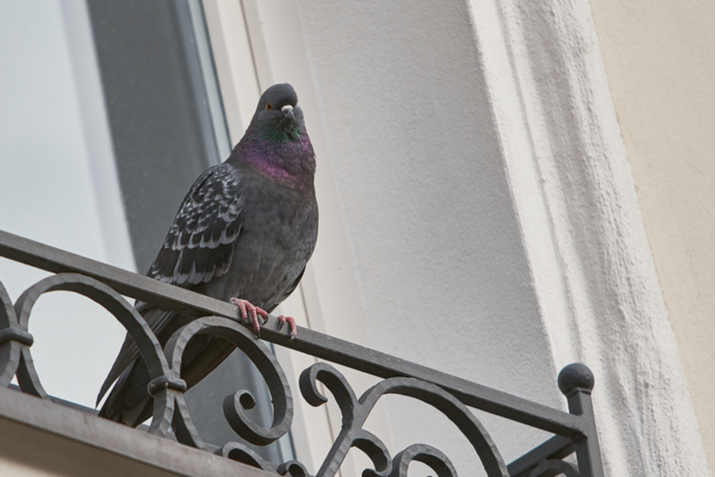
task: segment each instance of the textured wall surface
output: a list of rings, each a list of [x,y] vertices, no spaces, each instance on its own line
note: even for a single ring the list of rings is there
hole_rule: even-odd
[[[589,2],[550,0],[523,2],[518,0],[474,1],[477,38],[482,47],[490,92],[505,151],[506,162],[544,322],[557,363],[563,363],[573,353],[593,369],[598,380],[593,394],[606,474],[613,476],[650,475],[708,475],[708,466],[679,354],[651,253],[621,129],[615,112]],[[562,342],[572,343],[574,347],[563,352]]]
[[[694,0],[679,2],[592,0],[591,4],[611,92],[633,172],[648,238],[671,322],[676,338],[712,472],[714,468],[714,103],[714,3]]]

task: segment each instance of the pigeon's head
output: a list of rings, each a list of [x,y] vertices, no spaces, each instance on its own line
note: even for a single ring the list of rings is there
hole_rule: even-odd
[[[269,138],[291,140],[301,134],[303,127],[303,114],[301,109],[297,104],[298,99],[295,90],[290,84],[284,83],[271,86],[261,95],[252,123],[263,136]]]

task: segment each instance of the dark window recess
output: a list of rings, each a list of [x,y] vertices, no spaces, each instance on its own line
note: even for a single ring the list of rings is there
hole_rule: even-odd
[[[197,41],[198,34],[208,41],[206,30],[195,31],[189,2],[181,0],[88,0],[90,15],[101,74],[119,177],[137,268],[143,274],[154,259],[184,196],[195,179],[208,167],[224,160],[218,153],[227,146],[218,147],[207,92],[206,80],[202,73]],[[187,403],[196,419],[197,428],[206,441],[217,444],[239,439],[229,426],[220,410],[223,399],[240,387],[251,391],[259,402],[270,403],[267,388],[248,359],[237,351],[203,381],[186,394]],[[290,458],[281,449],[290,449],[290,442],[281,446],[277,443],[265,448],[254,448],[263,457],[276,463]],[[273,412],[270,406],[258,406],[249,412],[256,421],[270,427]]]
[[[184,195],[197,177],[208,167],[221,161],[214,138],[212,123],[187,3],[183,1],[163,0],[88,0],[119,175],[138,270],[143,274],[153,261]]]

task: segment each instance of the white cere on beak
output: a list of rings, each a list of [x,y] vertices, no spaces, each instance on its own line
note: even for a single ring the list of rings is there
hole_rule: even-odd
[[[292,119],[294,116],[294,110],[293,106],[289,105],[286,105],[282,107],[281,110],[285,116],[290,116]]]

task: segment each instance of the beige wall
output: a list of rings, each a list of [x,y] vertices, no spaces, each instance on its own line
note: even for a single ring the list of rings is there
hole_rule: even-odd
[[[662,0],[590,0],[611,91],[633,172],[646,229],[672,325],[680,348],[680,353],[712,472],[714,468],[714,111],[714,3],[708,0],[683,0],[678,2]]]
[[[45,470],[28,466],[23,463],[16,462],[8,459],[0,458],[0,475],[6,476],[25,477],[55,477],[60,476],[63,474],[50,472]]]

